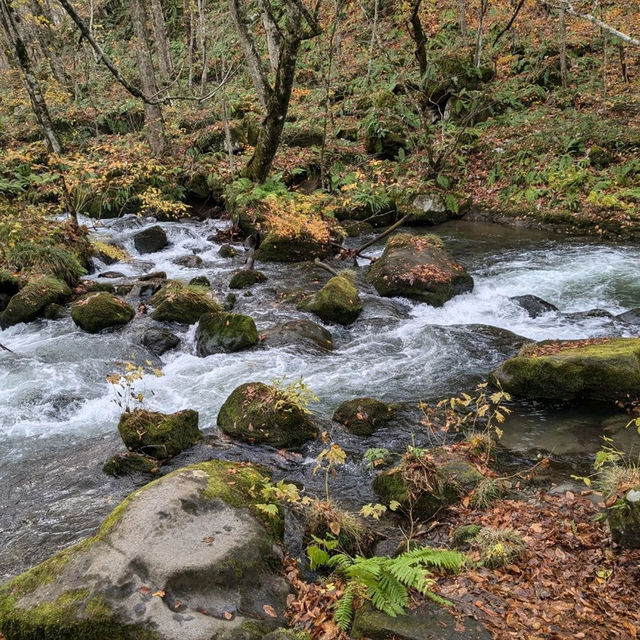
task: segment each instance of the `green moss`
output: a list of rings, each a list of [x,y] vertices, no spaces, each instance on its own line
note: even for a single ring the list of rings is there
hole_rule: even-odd
[[[126,446],[131,450],[153,456],[157,459],[165,459],[173,456],[191,447],[202,438],[202,434],[198,428],[199,413],[192,410],[182,410],[170,415],[139,409],[132,412],[126,412],[122,414],[118,425],[118,430]]]
[[[103,465],[103,472],[108,475],[118,477],[135,474],[147,476],[153,476],[159,471],[159,465],[158,461],[148,456],[131,452],[124,452],[112,457]]]
[[[558,353],[536,355],[531,348],[524,347],[517,356],[506,361],[491,374],[489,380],[494,386],[500,386],[506,391],[515,395],[530,398],[571,400],[577,398],[610,401],[627,396],[638,397],[640,390],[640,339],[634,338],[611,339],[604,343],[572,348],[575,343],[570,341],[560,342]]]
[[[344,325],[352,324],[359,316],[364,308],[357,290],[351,278],[346,275],[340,275],[332,278],[315,294],[309,298],[304,300],[298,305],[299,309],[312,312],[326,322],[332,322]]]
[[[43,312],[45,307],[52,303],[62,301],[71,295],[71,291],[67,284],[61,280],[50,276],[41,276],[32,279],[17,293],[11,298],[1,317],[0,326],[4,329],[22,322],[29,322],[40,316]]]
[[[233,352],[253,347],[258,341],[258,334],[255,323],[251,317],[245,315],[230,313],[208,313],[201,316],[196,332],[196,346],[198,355],[203,357],[220,352]]]
[[[264,261],[287,262],[294,262],[307,261],[316,258],[324,258],[331,254],[332,247],[329,242],[324,243],[318,241],[311,237],[289,237],[281,236],[273,232],[269,232],[264,239],[256,253],[256,259]]]
[[[193,324],[205,313],[213,313],[221,311],[221,306],[211,296],[211,292],[206,288],[198,286],[187,286],[175,281],[170,281],[151,298],[151,303],[155,308],[151,315],[155,320]]]
[[[84,296],[71,305],[71,316],[75,324],[89,333],[96,333],[106,328],[126,325],[135,315],[134,309],[129,305],[112,294],[107,292],[94,292]]]
[[[333,420],[345,425],[350,432],[359,435],[371,435],[374,431],[382,426],[392,418],[395,410],[395,406],[391,404],[387,404],[373,398],[368,398],[358,398],[343,402],[336,410],[333,415]]]
[[[241,269],[234,273],[229,283],[229,288],[234,289],[242,289],[250,287],[255,284],[263,283],[267,280],[266,276],[261,272],[256,270]]]

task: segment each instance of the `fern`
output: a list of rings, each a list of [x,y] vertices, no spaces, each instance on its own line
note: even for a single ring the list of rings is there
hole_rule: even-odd
[[[345,630],[350,627],[353,619],[354,609],[354,601],[359,587],[354,583],[350,583],[346,588],[341,598],[336,603],[334,617],[336,622],[341,629]]]

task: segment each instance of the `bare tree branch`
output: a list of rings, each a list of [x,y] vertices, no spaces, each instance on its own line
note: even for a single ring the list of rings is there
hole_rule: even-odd
[[[570,2],[563,2],[556,6],[556,8],[560,8],[564,5],[566,12],[575,17],[586,20],[627,43],[635,46],[640,47],[640,39],[635,38],[628,35],[603,22],[591,14],[582,14],[575,10]]]

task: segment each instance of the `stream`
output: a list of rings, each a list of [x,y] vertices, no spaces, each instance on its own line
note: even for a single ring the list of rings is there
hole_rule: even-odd
[[[163,367],[163,377],[146,376],[138,385],[148,408],[169,413],[185,408],[198,409],[206,441],[172,460],[165,470],[214,457],[261,462],[275,469],[275,476],[303,483],[310,493],[321,491],[322,479],[311,474],[321,442],[308,443],[300,453],[282,454],[268,448],[233,443],[221,436],[215,425],[218,409],[234,388],[247,381],[302,378],[320,400],[311,407],[319,422],[348,453],[348,465],[332,483],[334,495],[353,506],[374,500],[362,454],[368,447],[381,446],[400,450],[410,443],[426,444],[430,436],[420,424],[419,401],[431,401],[470,389],[522,344],[517,335],[534,340],[638,335],[638,329],[607,315],[579,313],[599,308],[615,315],[640,305],[640,247],[601,244],[574,238],[554,237],[535,231],[462,221],[443,224],[436,229],[448,249],[474,276],[475,291],[455,298],[439,309],[404,299],[381,299],[360,274],[358,283],[366,310],[351,328],[329,326],[336,350],[321,355],[300,351],[294,347],[264,348],[200,358],[195,355],[195,327],[169,328],[181,337],[181,346],[157,359],[138,342],[144,329],[158,324],[143,315],[122,330],[92,336],[78,329],[70,318],[21,324],[2,332],[2,340],[16,355],[0,351],[0,583],[93,532],[108,513],[140,482],[134,478],[113,479],[100,471],[107,458],[124,448],[115,429],[121,410],[106,376],[117,370],[116,360],[150,361]],[[502,443],[522,464],[544,451],[557,457],[566,480],[569,468],[586,472],[604,434],[619,434],[626,448],[637,446],[632,433],[624,430],[625,416],[615,415],[615,410],[589,406],[553,407],[518,405],[506,424]],[[134,260],[107,266],[97,262],[93,279],[106,269],[133,276],[161,270],[170,277],[187,280],[205,274],[221,301],[232,273],[243,265],[243,254],[229,260],[218,256],[219,244],[206,238],[229,224],[218,220],[161,223],[172,244],[161,252],[138,256],[132,235],[153,222],[130,216],[102,223],[94,232],[122,243]],[[318,289],[329,278],[325,272],[311,265],[259,264],[269,281],[239,295],[234,311],[252,315],[260,331],[280,322],[310,316],[281,301],[285,292]],[[343,400],[364,395],[407,404],[396,420],[368,438],[352,436],[330,420],[333,410]],[[560,309],[533,319],[509,297],[534,293]],[[194,269],[175,265],[175,258],[194,253],[203,258],[204,266]],[[371,248],[370,255],[381,255],[382,243]]]

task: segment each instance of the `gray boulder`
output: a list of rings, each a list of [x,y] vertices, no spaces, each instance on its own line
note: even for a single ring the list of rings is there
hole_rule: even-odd
[[[274,326],[264,331],[261,335],[262,341],[265,346],[274,347],[296,346],[304,350],[333,350],[333,340],[330,332],[319,324],[309,320],[304,319],[302,320],[295,320]]]
[[[557,310],[559,309],[552,304],[534,295],[528,294],[527,295],[515,296],[508,298],[513,302],[524,309],[531,318],[535,318],[546,313],[559,311]]]
[[[166,234],[162,228],[158,225],[154,225],[135,234],[134,239],[134,244],[137,251],[141,254],[153,253],[161,250],[169,244]]]

